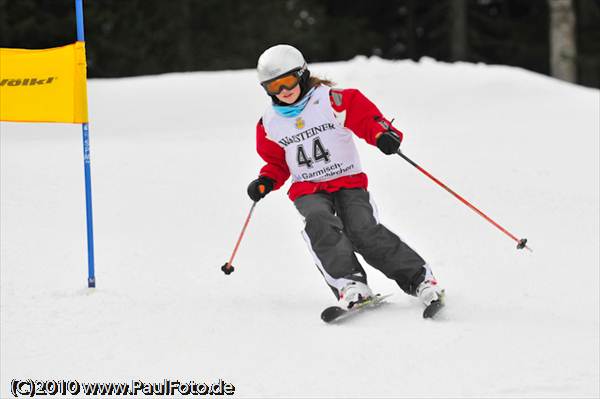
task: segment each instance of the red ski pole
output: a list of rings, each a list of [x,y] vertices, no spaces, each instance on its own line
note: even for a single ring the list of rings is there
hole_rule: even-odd
[[[525,238],[519,239],[512,234],[489,217],[462,197],[447,186],[424,169],[401,152],[401,149],[396,152],[405,160],[436,183],[463,203],[471,209],[493,225],[517,243],[517,249],[521,249],[525,248],[531,252],[532,252],[532,249],[526,245],[527,239]]]
[[[235,270],[232,264],[234,258],[238,249],[246,229],[248,225],[253,212],[257,202],[254,202],[250,209],[244,224],[241,232],[229,261],[222,266],[221,270],[227,275],[231,274]]]

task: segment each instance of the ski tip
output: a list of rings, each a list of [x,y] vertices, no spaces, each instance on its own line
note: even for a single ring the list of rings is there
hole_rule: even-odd
[[[431,302],[431,304],[427,306],[423,312],[423,318],[427,319],[435,317],[445,305],[445,292],[443,289],[441,293],[437,300]]]
[[[441,301],[437,300],[433,301],[430,305],[426,307],[423,313],[423,318],[427,319],[432,318],[438,314],[440,310],[444,307],[444,305]]]
[[[343,314],[347,311],[338,306],[332,306],[327,308],[321,313],[321,318],[324,322],[329,323],[333,321]]]
[[[368,298],[363,301],[359,302],[352,307],[348,309],[338,306],[331,306],[325,309],[321,314],[321,319],[328,324],[345,318],[358,313],[366,309],[378,307],[385,303],[384,299],[392,295],[393,294],[387,294],[385,295],[377,294]]]

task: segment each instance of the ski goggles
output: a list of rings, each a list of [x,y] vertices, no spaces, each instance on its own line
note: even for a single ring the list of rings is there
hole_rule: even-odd
[[[299,83],[302,75],[306,69],[306,65],[302,67],[291,71],[283,75],[267,81],[260,83],[269,95],[278,95],[284,89],[291,90],[295,88]]]

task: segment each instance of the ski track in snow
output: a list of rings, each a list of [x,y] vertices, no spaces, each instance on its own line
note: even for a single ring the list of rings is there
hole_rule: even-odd
[[[288,185],[259,202],[234,263],[236,271],[227,277],[219,270],[231,252],[251,204],[244,191],[263,163],[255,152],[254,126],[267,102],[251,71],[223,71],[89,81],[89,95],[97,289],[86,289],[85,210],[80,126],[1,123],[1,319],[0,398],[9,397],[12,378],[126,382],[133,379],[154,382],[166,378],[212,382],[221,378],[235,385],[238,397],[599,397],[599,305],[599,125],[600,91],[561,82],[517,68],[481,64],[397,61],[360,57],[348,62],[313,64],[312,73],[332,78],[342,87],[359,87],[406,134],[402,148],[406,154],[519,237],[527,237],[534,252],[516,251],[516,244],[401,159],[384,156],[375,148],[356,140],[382,220],[427,259],[447,293],[448,306],[438,321],[422,320],[420,304],[371,267],[366,267],[373,290],[393,294],[390,304],[337,325],[326,325],[318,318],[321,311],[335,301],[318,272],[301,237],[302,221],[285,194]]]

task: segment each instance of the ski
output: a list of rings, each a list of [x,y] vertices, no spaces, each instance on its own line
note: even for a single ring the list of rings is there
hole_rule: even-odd
[[[423,312],[423,318],[433,318],[445,305],[445,293],[443,289],[440,294],[438,299],[433,301],[427,306]]]
[[[384,295],[380,294],[376,294],[376,295],[356,304],[348,310],[338,306],[331,306],[325,309],[321,314],[321,319],[327,323],[337,322],[347,318],[367,309],[372,309],[384,304],[386,298],[393,294],[388,294]]]

